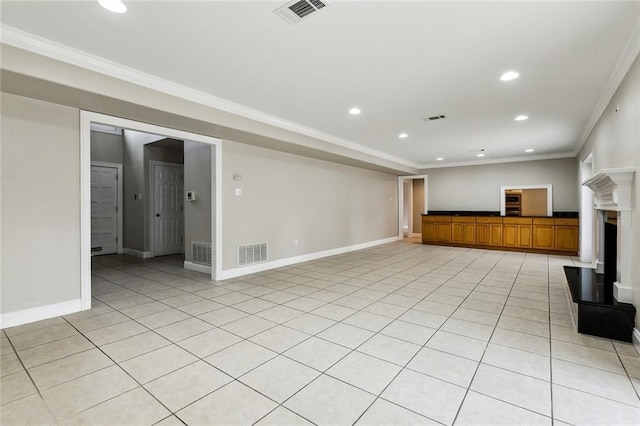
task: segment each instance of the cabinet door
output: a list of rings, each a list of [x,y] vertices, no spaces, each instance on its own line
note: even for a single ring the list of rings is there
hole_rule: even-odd
[[[554,241],[554,225],[533,225],[533,248],[537,249],[554,250],[555,246]]]
[[[435,222],[423,222],[422,234],[422,238],[423,242],[436,242],[436,237],[437,223]]]
[[[503,225],[501,224],[490,224],[489,235],[489,245],[494,246],[503,246],[503,235],[502,237]]]
[[[518,247],[523,248],[532,248],[532,225],[518,225]]]
[[[458,244],[464,244],[465,242],[465,224],[463,223],[452,223],[452,242]]]
[[[437,222],[437,242],[446,243],[450,243],[452,239],[451,232],[452,234],[451,226],[451,222]]]
[[[574,226],[557,226],[555,234],[555,246],[556,250],[574,252],[578,252],[578,227]]]
[[[477,231],[476,232],[476,241],[478,245],[489,245],[489,224],[477,224],[476,227]]]
[[[519,243],[518,235],[519,237],[518,229],[518,225],[510,224],[504,224],[503,227],[503,246],[508,247],[518,247]]]
[[[473,223],[466,223],[462,225],[464,225],[463,238],[463,243],[469,245],[475,245],[476,243],[476,225]]]

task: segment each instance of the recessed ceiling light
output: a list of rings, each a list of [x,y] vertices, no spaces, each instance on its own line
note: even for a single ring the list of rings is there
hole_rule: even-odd
[[[508,71],[501,75],[500,80],[503,81],[510,81],[515,79],[519,77],[519,73],[515,71]]]
[[[353,107],[349,110],[349,114],[354,115],[358,115],[362,112],[361,111],[358,107]]]
[[[477,157],[483,157],[486,155],[483,153],[479,153],[478,152]]]
[[[523,121],[528,119],[529,117],[526,115],[519,115],[514,118],[515,121]]]
[[[438,161],[442,161],[445,159],[442,157],[437,157],[436,160]]]
[[[408,137],[409,135],[408,134],[403,132],[404,133],[401,133],[397,136],[402,139],[403,139]]]
[[[533,149],[526,149],[525,151],[526,153],[530,153],[536,151]]]
[[[124,13],[127,11],[127,7],[123,4],[121,0],[98,0],[99,4],[106,9],[112,12],[117,13]]]

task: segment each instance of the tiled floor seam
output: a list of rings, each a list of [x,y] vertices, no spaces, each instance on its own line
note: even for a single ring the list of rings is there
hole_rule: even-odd
[[[479,368],[486,353],[488,347],[491,342],[493,335],[498,327],[497,325],[501,316],[502,316],[508,300],[517,279],[517,277],[521,270],[527,256],[523,256],[519,269],[515,276],[514,281],[511,285],[508,293],[505,298],[505,302],[499,315],[498,316],[498,321],[493,329],[485,346],[482,354],[479,360],[474,372],[468,385],[463,398],[457,410],[452,424],[455,424],[458,417],[472,386]],[[495,399],[498,399],[492,396],[486,395],[485,396]],[[502,401],[509,404],[514,405],[506,401]],[[551,386],[550,382],[548,386]]]

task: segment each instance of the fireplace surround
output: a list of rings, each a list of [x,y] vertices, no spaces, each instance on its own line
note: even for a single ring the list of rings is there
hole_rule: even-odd
[[[606,169],[582,183],[594,192],[594,208],[597,213],[594,229],[595,251],[595,268],[564,267],[574,316],[579,332],[604,337],[631,342],[635,323],[636,308],[631,304],[633,300],[633,288],[631,280],[632,250],[632,189],[635,176],[635,169]]]
[[[594,221],[595,225],[594,233],[595,239],[595,264],[597,273],[604,273],[605,253],[605,216],[607,211],[616,211],[617,230],[616,279],[613,284],[613,296],[618,302],[629,303],[633,302],[633,289],[631,279],[632,252],[633,248],[632,241],[633,236],[632,229],[632,189],[635,177],[635,169],[604,169],[582,184],[594,191],[594,208],[597,212],[597,216]]]

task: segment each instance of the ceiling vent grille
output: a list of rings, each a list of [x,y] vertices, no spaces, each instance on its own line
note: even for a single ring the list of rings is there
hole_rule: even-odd
[[[444,115],[434,115],[436,116],[432,116],[422,119],[425,121],[432,121],[444,119],[447,117]]]
[[[327,6],[327,3],[319,0],[293,0],[280,7],[274,11],[277,15],[284,19],[289,23],[294,24],[306,19]]]
[[[257,263],[265,262],[268,260],[267,249],[267,243],[259,243],[257,244],[252,244],[248,245],[238,246],[238,266],[244,266]]]

